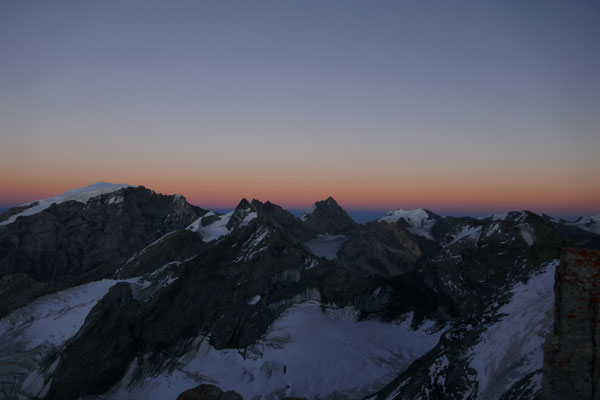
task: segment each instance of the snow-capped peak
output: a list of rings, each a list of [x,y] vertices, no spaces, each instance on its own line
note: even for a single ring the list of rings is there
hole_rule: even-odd
[[[416,209],[398,209],[389,211],[386,216],[382,217],[377,221],[381,222],[392,223],[400,221],[402,218],[408,225],[407,229],[413,234],[433,240],[433,236],[431,234],[431,229],[439,218],[434,214],[423,208],[418,208]]]
[[[597,234],[600,234],[600,215],[594,215],[596,216],[579,217],[576,221],[571,223],[567,223],[566,225],[571,225],[583,230]]]
[[[421,221],[429,219],[429,216],[427,212],[424,208],[418,208],[414,209],[398,209],[389,211],[385,216],[379,219],[379,221],[386,222],[397,222],[400,218],[404,218],[408,222],[417,221]]]
[[[186,228],[201,235],[203,241],[208,242],[215,240],[230,233],[235,229],[246,226],[255,219],[257,218],[258,214],[246,199],[242,199],[236,208],[232,211],[223,215],[219,215],[212,211],[205,214],[194,221]]]
[[[64,193],[58,195],[43,199],[21,205],[21,207],[31,206],[21,212],[13,215],[5,221],[0,222],[0,225],[5,225],[13,223],[19,216],[29,216],[40,212],[51,206],[54,203],[60,204],[64,202],[73,200],[83,203],[87,203],[88,200],[94,197],[104,194],[113,192],[131,186],[127,184],[116,184],[104,182],[97,182],[88,186],[72,189]]]

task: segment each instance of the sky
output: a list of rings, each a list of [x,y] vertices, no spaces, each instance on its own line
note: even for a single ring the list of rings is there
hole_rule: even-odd
[[[331,195],[345,208],[360,210],[425,207],[444,214],[475,214],[525,208],[557,215],[600,214],[600,4],[590,1],[372,1],[131,1],[0,1],[0,205],[8,206],[43,198],[98,181],[142,185],[163,193],[181,193],[191,202],[207,208],[230,208],[243,197],[269,200],[288,208],[304,208]]]

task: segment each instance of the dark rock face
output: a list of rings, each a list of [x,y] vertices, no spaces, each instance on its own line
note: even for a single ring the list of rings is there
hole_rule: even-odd
[[[135,322],[139,320],[139,308],[133,299],[130,285],[126,283],[118,283],[110,289],[107,295],[91,310],[79,332],[68,342],[65,350],[61,354],[57,368],[53,375],[52,385],[46,399],[75,399],[86,394],[100,394],[110,388],[110,383],[120,378],[125,371],[128,361],[134,356],[136,348],[135,343],[141,326]]]
[[[433,237],[438,241],[443,240],[445,236],[452,232],[457,226],[475,221],[473,218],[467,217],[458,218],[456,217],[438,217],[436,222],[433,226],[431,232]]]
[[[164,196],[142,187],[131,187],[92,198],[85,204],[75,201],[70,201],[53,205],[47,209],[31,216],[17,218],[16,222],[0,227],[0,277],[26,273],[31,281],[24,293],[17,296],[11,295],[18,289],[7,287],[10,282],[19,283],[13,278],[5,278],[2,284],[6,289],[0,292],[0,317],[35,297],[50,292],[54,288],[71,286],[110,276],[136,251],[140,250],[169,232],[183,228],[207,211],[189,204],[180,195]],[[117,195],[123,200],[117,203],[109,201]]]
[[[325,234],[334,235],[343,233],[349,228],[357,224],[354,221],[338,204],[332,197],[328,197],[326,200],[317,202],[314,205],[314,210],[309,214],[303,217],[304,223],[319,234]]]
[[[389,276],[407,273],[415,269],[418,261],[421,256],[421,251],[417,241],[401,224],[382,224],[373,222],[365,225],[357,225],[349,235],[349,239],[344,245],[338,256],[341,263],[351,268],[359,270],[365,273]]]
[[[119,267],[114,275],[118,278],[131,278],[152,272],[170,262],[179,261],[184,261],[197,255],[206,245],[198,234],[187,230],[178,230],[164,236],[135,254]]]
[[[224,392],[216,386],[205,384],[196,387],[188,390],[180,394],[177,398],[177,400],[243,400],[241,396],[234,391],[230,391]]]
[[[102,195],[91,199],[85,204],[74,201],[68,201],[51,207],[31,216],[19,218],[11,224],[0,227],[0,276],[21,272],[30,274],[35,280],[42,281],[56,280],[61,281],[73,279],[94,269],[113,258],[127,256],[173,230],[182,229],[206,211],[190,205],[180,195],[168,196],[160,195],[142,187],[122,189],[118,192]],[[116,194],[122,195],[124,201],[114,204],[108,200]]]
[[[455,227],[455,231],[471,231],[474,233],[460,240],[455,239],[461,235],[447,236],[442,242],[442,247],[424,260],[422,267],[425,281],[453,299],[460,309],[460,314],[467,315],[480,309],[482,303],[504,291],[507,285],[512,281],[525,279],[535,268],[543,263],[560,257],[560,250],[568,244],[560,234],[536,214],[526,212],[510,214],[504,221],[482,221],[474,220]],[[531,235],[529,244],[523,235]],[[525,233],[524,226],[529,232]]]
[[[288,211],[275,204],[268,201],[264,203],[254,199],[251,203],[252,210],[257,211],[258,215],[257,219],[260,224],[267,224],[272,226],[286,236],[287,239],[296,243],[308,240],[316,234],[310,227],[306,226],[303,222]]]
[[[547,336],[544,351],[543,390],[543,398],[547,400],[570,399],[600,399],[600,251],[569,248],[565,250],[559,267],[556,271],[555,296],[555,313],[554,332]]]
[[[25,273],[17,273],[4,276],[0,278],[0,318],[21,306],[30,302],[34,299],[45,294],[66,288],[66,285],[59,282],[40,282],[35,280]]]
[[[562,234],[575,245],[579,247],[592,249],[596,249],[600,250],[600,236],[590,232],[581,229],[575,226],[569,225],[562,223],[558,223],[560,224],[555,224],[560,233]]]

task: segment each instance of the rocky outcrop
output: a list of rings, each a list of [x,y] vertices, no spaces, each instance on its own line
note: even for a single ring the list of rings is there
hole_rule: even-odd
[[[544,352],[543,387],[543,398],[547,400],[572,399],[600,399],[600,251],[570,248],[564,251],[555,278],[555,312],[554,331],[546,337]]]
[[[242,396],[235,392],[231,391],[224,392],[216,386],[206,384],[202,384],[192,389],[187,390],[179,395],[176,400],[242,400]]]
[[[112,383],[120,378],[125,371],[129,361],[134,355],[141,328],[139,324],[140,307],[133,299],[129,283],[118,283],[109,290],[108,294],[97,303],[86,318],[85,323],[75,336],[69,340],[65,349],[61,354],[51,382],[50,390],[45,399],[76,399],[85,394],[99,394],[109,389]]]

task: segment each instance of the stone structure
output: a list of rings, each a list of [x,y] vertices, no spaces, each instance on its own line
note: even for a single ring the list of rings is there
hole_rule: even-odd
[[[555,317],[553,333],[547,335],[544,352],[543,386],[542,393],[545,400],[573,399],[600,399],[600,327],[600,251],[570,248],[564,251],[555,278]]]

